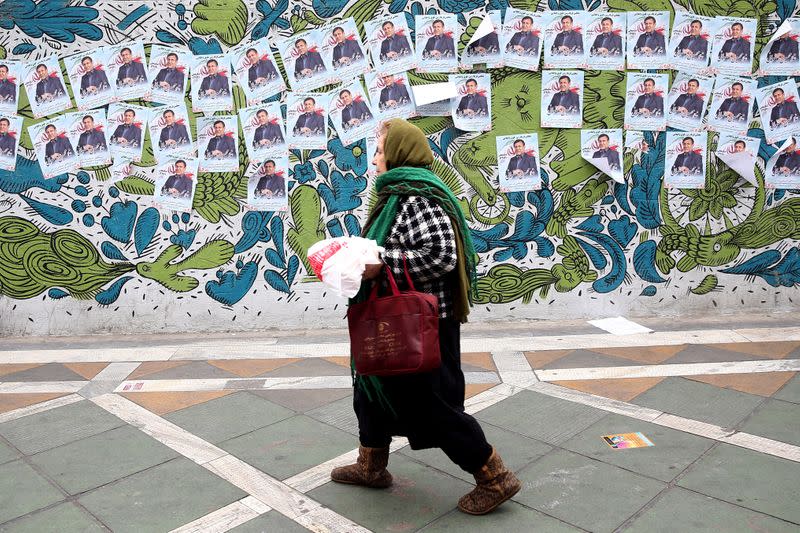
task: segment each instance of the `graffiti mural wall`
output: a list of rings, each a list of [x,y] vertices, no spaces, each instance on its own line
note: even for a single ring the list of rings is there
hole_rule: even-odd
[[[427,134],[437,158],[434,168],[462,201],[480,256],[480,302],[472,319],[569,318],[607,316],[790,309],[800,296],[800,191],[764,188],[763,168],[778,147],[761,144],[755,187],[711,155],[704,190],[679,190],[662,187],[666,134],[645,133],[648,153],[625,157],[626,184],[616,183],[581,158],[580,130],[539,129],[541,74],[510,68],[491,69],[493,131],[473,134],[455,129],[450,117],[423,117],[414,120]],[[96,167],[49,178],[43,177],[26,132],[35,120],[24,91],[20,93],[24,125],[15,172],[0,171],[0,335],[253,329],[277,327],[343,326],[344,303],[310,278],[304,256],[310,245],[326,237],[359,234],[370,201],[365,140],[345,147],[333,133],[325,149],[290,153],[289,211],[278,213],[246,210],[245,148],[241,149],[239,172],[199,173],[192,214],[163,213],[152,206],[156,165],[149,142],[143,158],[124,179],[109,186],[111,167]],[[525,1],[521,0],[188,0],[180,2],[29,0],[0,1],[0,58],[29,61],[52,54],[65,55],[141,38],[147,43],[184,46],[195,54],[217,53],[268,35],[275,44],[294,33],[353,16],[359,27],[376,16],[404,13],[413,32],[415,14],[455,13],[464,29],[459,45],[464,48],[486,9],[575,10],[687,10],[704,15],[725,15],[760,19],[755,57],[779,24],[795,12],[795,0],[606,0]],[[539,191],[499,193],[495,136],[538,132],[545,188]],[[585,75],[584,128],[621,128],[625,109],[625,73],[588,70]],[[443,81],[447,75],[411,73],[411,84]],[[764,138],[758,118],[750,125],[749,136]],[[235,88],[236,107],[246,107],[244,95]],[[759,79],[760,87],[782,80],[775,77]],[[718,141],[709,135],[710,152]]]

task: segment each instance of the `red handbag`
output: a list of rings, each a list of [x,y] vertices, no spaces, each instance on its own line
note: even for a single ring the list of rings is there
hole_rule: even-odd
[[[376,282],[368,300],[350,306],[347,313],[352,357],[358,375],[391,376],[426,372],[438,368],[441,362],[438,327],[439,323],[438,300],[435,295],[416,291],[404,263],[405,276],[410,290],[400,292],[388,265],[385,269],[391,294],[379,298],[378,289],[380,284]]]

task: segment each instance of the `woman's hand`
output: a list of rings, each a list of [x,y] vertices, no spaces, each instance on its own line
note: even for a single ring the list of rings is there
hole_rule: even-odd
[[[384,267],[384,263],[380,263],[378,264],[369,264],[365,265],[365,269],[362,276],[362,280],[367,280],[376,278],[381,272]]]

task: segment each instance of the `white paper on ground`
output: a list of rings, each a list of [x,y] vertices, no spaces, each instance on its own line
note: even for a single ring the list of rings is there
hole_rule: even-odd
[[[609,332],[616,335],[626,335],[652,332],[652,330],[620,316],[616,317],[588,321],[589,324]]]
[[[456,85],[452,82],[438,83],[423,85],[412,86],[413,95],[417,106],[422,106],[428,104],[445,100],[458,96]]]
[[[467,45],[467,47],[479,39],[491,33],[495,30],[494,26],[489,15],[486,14],[473,35]]]

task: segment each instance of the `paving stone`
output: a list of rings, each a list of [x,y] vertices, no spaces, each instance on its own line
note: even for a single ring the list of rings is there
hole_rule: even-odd
[[[727,389],[723,389],[695,381],[676,377],[667,379],[635,398],[633,403],[663,411],[669,413],[725,427],[733,427],[750,413],[763,401],[761,397]]]
[[[584,457],[565,450],[558,450],[542,458],[520,471],[518,475],[523,482],[523,489],[515,496],[514,500],[585,529],[597,532],[612,531],[639,510],[666,486],[662,483],[589,458]]]
[[[591,407],[529,391],[523,391],[477,413],[475,417],[480,420],[547,443],[557,445],[581,431],[606,415],[606,412]]]
[[[2,464],[20,458],[20,455],[15,449],[1,441],[0,442],[0,464]]]
[[[234,533],[265,533],[269,532],[292,533],[307,533],[307,529],[294,521],[273,510],[268,512],[229,530]]]
[[[777,391],[794,376],[794,372],[764,372],[762,373],[728,374],[684,376],[688,379],[713,385],[718,387],[736,390],[750,394],[765,396],[771,396]]]
[[[31,467],[21,460],[17,460],[0,466],[0,523],[16,518],[64,499],[64,495],[60,491],[41,476]]]
[[[778,400],[768,400],[740,427],[741,431],[800,446],[800,405]]]
[[[251,393],[298,412],[306,412],[328,404],[344,398],[349,398],[352,405],[352,389],[312,389],[310,390],[277,390],[251,391]]]
[[[270,475],[282,480],[335,457],[358,446],[358,441],[354,436],[322,423],[304,415],[298,415],[219,444],[221,448]]]
[[[678,481],[679,485],[725,501],[800,524],[800,508],[797,504],[798,484],[800,477],[800,464],[795,462],[727,444],[719,444],[702,458]]]
[[[0,395],[0,413],[4,413],[37,404],[67,395],[67,393],[12,393]]]
[[[38,466],[52,479],[71,495],[78,494],[165,462],[178,456],[176,452],[131,426],[125,426],[42,452],[31,457],[31,461]]]
[[[272,371],[260,374],[260,377],[302,377],[351,375],[350,369],[334,363],[318,358],[307,358],[291,364],[283,366]]]
[[[779,391],[775,393],[773,397],[777,399],[794,403],[800,404],[800,374],[796,374],[792,380],[782,387]]]
[[[734,343],[716,344],[714,346],[727,350],[754,355],[758,355],[773,359],[779,359],[787,357],[791,352],[800,347],[800,342],[796,341],[779,341],[777,342],[748,342]]]
[[[633,378],[611,379],[576,380],[554,381],[551,383],[558,385],[588,393],[622,401],[629,401],[659,383],[665,378]]]
[[[49,363],[3,376],[3,381],[12,382],[27,382],[50,381],[85,381],[86,379],[82,376],[59,363]]]
[[[598,460],[667,482],[672,480],[714,444],[712,440],[620,415],[611,414],[562,444],[562,447]],[[602,438],[603,435],[642,432],[655,446],[619,450],[610,448]]]
[[[797,532],[797,526],[754,511],[686,490],[679,487],[675,487],[660,496],[655,504],[632,522],[627,530],[633,532],[672,533],[678,531],[698,533],[714,533],[761,532],[782,533]]]
[[[184,458],[178,458],[88,493],[79,498],[80,503],[117,533],[151,531],[167,531],[183,525],[246,496],[244,492],[200,466]]]
[[[493,445],[501,457],[505,465],[512,470],[517,471],[553,449],[549,445],[490,424],[483,423],[482,426],[488,442]],[[412,450],[406,446],[400,453],[410,458],[474,484],[474,479],[472,475],[462,470],[456,465],[438,448],[421,450]]]
[[[353,401],[352,394],[348,396],[336,401],[309,411],[305,414],[315,419],[335,427],[341,430],[354,435],[358,435],[358,420],[353,407]]]
[[[215,444],[252,431],[284,419],[294,415],[293,411],[259,397],[243,392],[239,392],[167,414],[164,418],[170,421],[205,440]]]
[[[744,353],[737,351],[726,350],[715,345],[690,344],[674,356],[668,359],[663,363],[668,364],[697,363],[728,362],[758,360],[769,359],[762,355]]]
[[[143,379],[151,380],[174,379],[204,379],[227,378],[235,378],[240,377],[235,374],[222,369],[216,366],[211,365],[204,361],[192,361],[187,363],[173,366],[147,374]],[[129,381],[135,378],[128,377]]]
[[[600,348],[593,348],[592,351],[602,354],[629,359],[636,361],[641,364],[658,364],[663,362],[672,357],[677,353],[684,349],[686,345],[667,345],[663,346],[646,346],[624,347]]]
[[[90,515],[72,503],[67,502],[51,508],[40,511],[10,523],[0,526],[0,532],[29,533],[49,533],[82,532],[87,533],[108,531]]]
[[[470,485],[460,480],[425,466],[400,455],[391,458],[391,472],[394,478],[393,484],[389,489],[379,490],[330,482],[308,493],[311,497],[337,512],[355,521],[370,530],[376,532],[414,531],[441,516],[455,509],[458,499],[472,489]]]
[[[159,416],[225,396],[235,391],[182,391],[180,392],[138,392],[120,393],[120,395],[132,401]]]
[[[428,533],[436,533],[455,532],[462,533],[472,531],[497,531],[505,533],[529,533],[533,531],[556,533],[578,532],[583,530],[571,526],[537,511],[519,504],[512,500],[505,503],[489,515],[477,516],[468,515],[457,510],[452,511],[418,531]]]
[[[567,355],[544,365],[542,369],[558,369],[600,367],[635,366],[641,363],[627,359],[605,355],[592,351],[583,349],[579,349],[571,352]]]
[[[85,438],[124,425],[122,420],[87,401],[81,401],[72,404],[21,418],[0,424],[0,434],[26,455],[31,455],[58,446]]]

